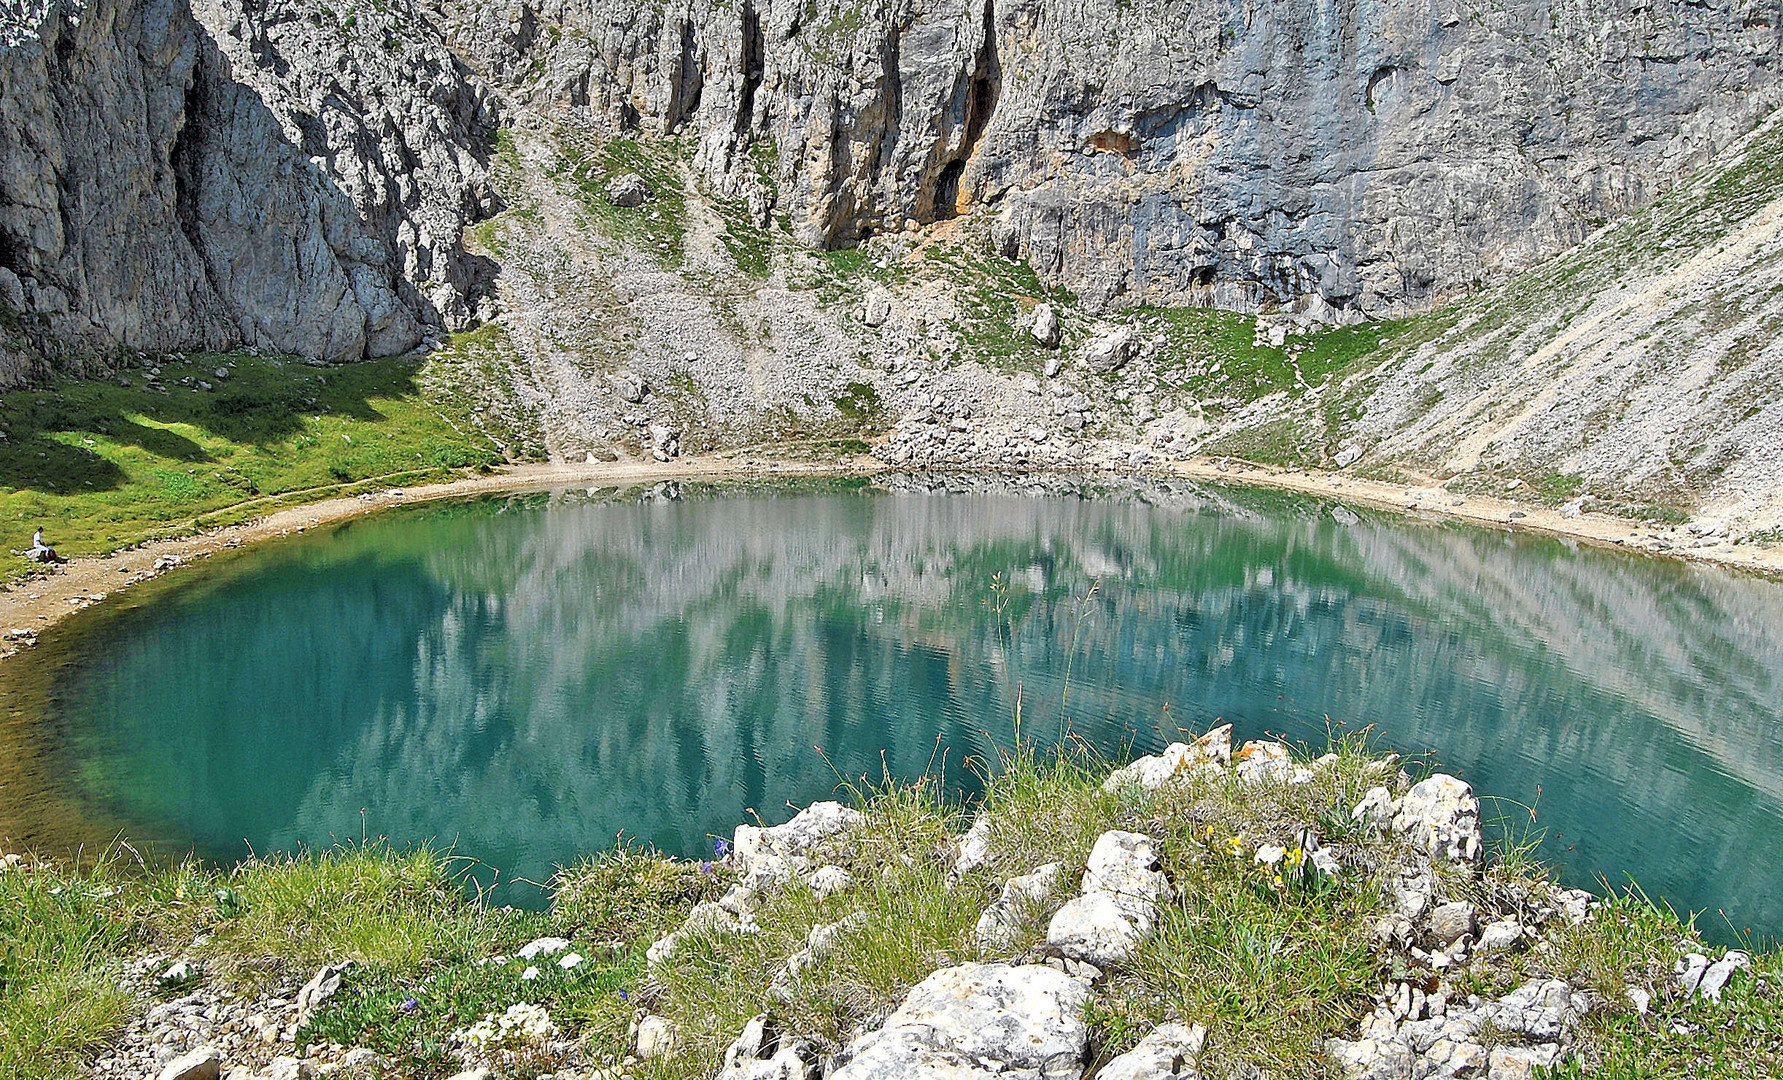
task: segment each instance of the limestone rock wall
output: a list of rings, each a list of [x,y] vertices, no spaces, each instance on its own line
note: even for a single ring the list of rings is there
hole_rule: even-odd
[[[483,163],[495,119],[484,91],[413,8],[398,3],[339,17],[291,0],[95,0],[42,11],[31,26],[11,25],[0,48],[0,384],[24,378],[48,356],[104,359],[120,350],[164,351],[250,347],[335,360],[393,354],[414,347],[430,332],[472,322],[494,267],[463,253],[464,226],[494,209]]]
[[[1243,309],[1296,308],[1336,317],[1410,312],[1523,268],[1578,241],[1596,224],[1653,200],[1671,181],[1750,128],[1778,102],[1778,9],[1759,0],[1513,0],[1482,6],[1451,0],[1371,0],[1358,4],[1264,0],[899,0],[866,7],[847,0],[672,0],[657,7],[624,0],[527,0],[466,10],[454,43],[518,97],[651,131],[687,127],[704,137],[699,165],[722,186],[749,193],[759,214],[783,213],[803,240],[828,247],[983,206],[996,214],[1000,245],[1096,307],[1180,301]]]
[[[1489,7],[1444,0],[1376,0],[1350,5],[1252,0],[897,0],[865,7],[846,0],[521,0],[424,9],[411,0],[336,9],[310,0],[30,0],[0,33],[0,380],[17,380],[39,356],[250,346],[334,359],[393,353],[479,318],[496,265],[464,253],[463,228],[497,208],[484,171],[496,116],[474,67],[521,108],[643,131],[681,130],[699,136],[696,168],[724,194],[744,196],[757,218],[779,217],[815,247],[982,212],[1001,248],[1098,310],[1151,302],[1308,311],[1336,321],[1416,311],[1529,266],[1659,195],[1678,177],[1751,129],[1780,100],[1778,8],[1765,0],[1507,0]]]

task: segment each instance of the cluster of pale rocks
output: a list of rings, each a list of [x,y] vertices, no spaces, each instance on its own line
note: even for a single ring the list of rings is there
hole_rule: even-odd
[[[1484,858],[1479,805],[1467,783],[1441,773],[1412,786],[1391,758],[1376,763],[1384,779],[1353,809],[1353,820],[1364,835],[1394,833],[1405,840],[1403,861],[1371,871],[1389,877],[1395,907],[1377,928],[1384,946],[1400,953],[1418,975],[1387,986],[1356,1040],[1333,1040],[1327,1052],[1348,1080],[1442,1077],[1524,1080],[1566,1054],[1576,1024],[1593,1003],[1562,981],[1536,979],[1495,1000],[1469,996],[1445,976],[1459,974],[1471,958],[1526,948],[1541,925],[1555,919],[1573,923],[1589,918],[1593,899],[1585,892],[1541,886],[1542,895],[1521,897],[1525,918],[1483,918],[1467,900],[1445,901],[1445,879],[1473,879]],[[762,1014],[751,1022],[724,1054],[718,1080],[900,1080],[919,1077],[1077,1078],[1083,1075],[1091,1050],[1083,1011],[1106,972],[1118,968],[1149,935],[1173,894],[1152,836],[1112,830],[1096,839],[1075,893],[1050,912],[1044,943],[1009,962],[967,964],[937,971],[916,986],[882,1024],[827,1055]],[[818,803],[780,827],[739,827],[730,857],[740,879],[724,898],[701,907],[649,951],[652,964],[672,963],[679,941],[695,931],[753,932],[753,913],[766,892],[797,878],[824,894],[849,888],[849,873],[821,856],[862,819],[837,803]],[[1246,784],[1304,784],[1316,778],[1316,768],[1298,765],[1279,742],[1252,742],[1232,751],[1229,726],[1137,761],[1108,777],[1106,787],[1156,790],[1198,772],[1230,772]],[[1063,863],[1048,863],[1009,880],[976,924],[977,943],[990,955],[1016,948],[1020,930],[1058,896],[1069,872]],[[1194,1078],[1207,1034],[1201,1026],[1168,1022],[1096,1072],[1104,1080]],[[859,914],[816,928],[774,981],[782,992],[812,961],[866,918]],[[992,855],[989,822],[981,817],[959,841],[954,855],[956,875],[984,865]],[[646,1016],[633,1029],[640,1058],[673,1052],[681,1041],[669,1020]],[[1308,860],[1328,874],[1345,871],[1335,855],[1310,832],[1302,836]],[[1715,983],[1700,957],[1693,970],[1703,984]],[[1396,799],[1387,782],[1407,790]]]
[[[1393,903],[1375,931],[1395,970],[1354,1039],[1331,1039],[1325,1051],[1344,1080],[1527,1079],[1570,1054],[1580,1020],[1602,1002],[1561,980],[1537,978],[1490,999],[1465,991],[1470,964],[1545,946],[1543,931],[1591,919],[1596,904],[1590,894],[1538,882],[1497,883],[1481,876],[1484,854],[1479,803],[1465,781],[1440,773],[1413,785],[1391,755],[1370,765],[1383,779],[1353,809],[1349,848],[1327,845],[1309,828],[1298,837],[1307,860],[1327,875],[1369,876],[1384,885]],[[977,921],[975,936],[985,957],[1019,953],[1007,960],[947,966],[923,979],[884,1020],[838,1047],[818,1044],[763,1013],[749,1022],[712,1066],[716,1080],[1078,1080],[1093,1059],[1086,1008],[1103,980],[1132,957],[1176,898],[1155,837],[1116,829],[1098,837],[1075,884],[1065,863],[1051,862],[1008,880]],[[843,894],[856,884],[845,862],[849,835],[866,821],[861,813],[835,802],[819,802],[780,826],[738,826],[727,856],[737,880],[720,900],[700,904],[646,953],[652,974],[671,966],[691,934],[754,934],[765,898],[797,880],[821,896]],[[156,1007],[141,1041],[158,1050],[156,1080],[307,1080],[347,1069],[378,1076],[384,1063],[369,1051],[334,1048],[326,1061],[276,1057],[258,1067],[222,1065],[232,1031],[278,1046],[339,986],[341,970],[326,967],[291,997],[231,1007],[197,993]],[[1190,743],[1178,743],[1112,773],[1104,787],[1154,792],[1196,775],[1223,774],[1250,786],[1311,783],[1335,757],[1301,766],[1280,743],[1257,740],[1234,750],[1225,725]],[[1095,1072],[1096,1080],[1194,1080],[1209,1033],[1199,1024],[1166,1022]],[[631,1028],[632,1054],[620,1063],[559,1071],[558,1080],[625,1080],[636,1062],[681,1052],[686,1045],[672,1020],[640,1012]],[[813,929],[772,979],[769,997],[787,1002],[802,973],[869,920],[860,911]],[[1735,950],[1715,959],[1686,948],[1668,992],[1715,1001],[1750,958]],[[993,861],[992,823],[981,815],[949,852],[955,880]],[[540,963],[569,957],[567,940],[543,939],[528,947]],[[139,1045],[98,1066],[99,1075],[119,1075],[115,1065],[142,1052]],[[1025,927],[1046,926],[1042,943],[1020,951]],[[1629,996],[1644,1012],[1654,990],[1630,985]],[[1281,849],[1265,845],[1255,853],[1259,863],[1279,859]],[[490,1080],[481,1068],[453,1080]],[[161,980],[188,976],[175,964]],[[1476,900],[1454,895],[1461,884]]]
[[[1068,358],[1061,353],[1060,319],[1050,303],[1037,305],[1027,332],[1034,342],[1051,350],[1040,375],[1025,373],[1014,377],[1020,408],[979,409],[957,393],[916,394],[904,415],[871,451],[880,460],[899,467],[1002,465],[1065,468],[1127,468],[1192,457],[1205,422],[1176,410],[1160,416],[1148,395],[1132,401],[1125,386],[1109,391],[1099,382],[1149,353],[1131,328],[1101,325],[1070,359],[1072,377],[1066,378]]]
[[[380,1075],[389,1063],[368,1048],[320,1047],[302,1058],[294,1049],[298,1029],[340,988],[347,966],[325,966],[302,986],[286,985],[254,998],[235,998],[206,982],[202,966],[190,960],[151,955],[140,958],[130,969],[126,987],[139,993],[163,995],[183,989],[187,991],[148,1008],[142,1023],[132,1026],[92,1067],[93,1076],[149,1080],[314,1080],[336,1074],[359,1077]]]

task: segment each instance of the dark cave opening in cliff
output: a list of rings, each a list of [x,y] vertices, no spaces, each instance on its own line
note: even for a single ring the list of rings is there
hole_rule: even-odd
[[[986,0],[983,11],[983,39],[974,59],[973,69],[966,90],[961,141],[957,155],[943,166],[937,177],[932,200],[932,220],[947,220],[956,217],[960,208],[960,184],[964,171],[987,127],[1000,97],[1001,69],[996,45],[994,0]]]
[[[24,269],[24,262],[23,258],[24,244],[10,232],[0,228],[0,267],[20,275]]]
[[[934,210],[936,220],[949,220],[958,215],[958,190],[961,177],[964,171],[965,163],[963,159],[956,158],[945,165],[938,176],[934,197]]]
[[[753,3],[744,3],[741,14],[743,84],[740,91],[734,129],[737,135],[744,135],[752,126],[756,94],[765,74],[764,42],[758,14]]]

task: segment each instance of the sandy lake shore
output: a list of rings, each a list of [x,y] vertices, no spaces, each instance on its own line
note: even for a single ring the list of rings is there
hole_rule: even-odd
[[[888,471],[888,467],[866,456],[851,465],[799,463],[729,455],[683,458],[669,463],[627,462],[510,466],[484,476],[321,501],[281,510],[249,522],[179,538],[160,540],[99,557],[74,558],[49,573],[12,584],[0,593],[0,658],[31,645],[37,633],[74,613],[136,583],[171,572],[189,572],[214,553],[398,505],[471,495],[583,485],[636,485],[676,479],[869,475]],[[1542,533],[1645,554],[1688,559],[1771,576],[1783,576],[1783,545],[1732,544],[1726,537],[1694,536],[1682,528],[1589,513],[1568,516],[1555,509],[1505,499],[1460,495],[1438,487],[1379,482],[1336,474],[1197,459],[1144,470],[1149,473],[1224,483],[1264,486],[1425,517]]]

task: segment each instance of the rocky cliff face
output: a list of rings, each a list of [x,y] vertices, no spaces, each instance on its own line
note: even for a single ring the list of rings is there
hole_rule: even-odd
[[[1341,317],[1402,314],[1529,266],[1581,239],[1595,224],[1648,202],[1685,171],[1753,126],[1778,100],[1776,7],[1751,0],[1465,4],[1452,0],[1395,0],[1351,6],[1240,0],[903,0],[869,9],[845,0],[696,0],[642,7],[626,0],[535,0],[468,11],[455,42],[524,101],[592,113],[622,127],[699,134],[698,166],[724,189],[748,194],[756,214],[780,213],[806,243],[829,247],[982,208],[996,216],[999,246],[1095,307],[1184,302],[1256,311],[1281,306]]]
[[[1754,0],[1507,0],[1488,11],[1445,0],[1388,0],[1345,8],[1228,0],[905,0],[867,9],[833,0],[555,0],[399,2],[339,12],[310,0],[92,0],[0,31],[0,384],[26,375],[38,357],[249,346],[331,360],[395,353],[506,310],[500,325],[438,362],[506,449],[569,460],[891,432],[878,451],[891,463],[1092,464],[1218,453],[1330,466],[1557,477],[1614,503],[1707,509],[1759,532],[1783,524],[1776,465],[1774,250],[1775,129],[1753,132],[1781,100],[1778,11]],[[1475,295],[1429,321],[1375,325],[1376,317],[1423,311],[1466,291]],[[1040,341],[1028,332],[1042,300],[1060,325]],[[506,139],[497,153],[489,84],[500,89]],[[1189,309],[1267,311],[1261,323]],[[633,185],[640,201],[606,198],[613,183]]]
[[[27,376],[41,354],[105,357],[119,350],[164,351],[253,347],[329,360],[393,354],[415,347],[429,333],[472,320],[494,267],[463,253],[463,227],[494,208],[481,159],[494,122],[484,91],[411,7],[393,4],[338,20],[314,5],[246,0],[97,0],[84,8],[61,7],[9,27],[0,58],[0,339],[0,383]]]

